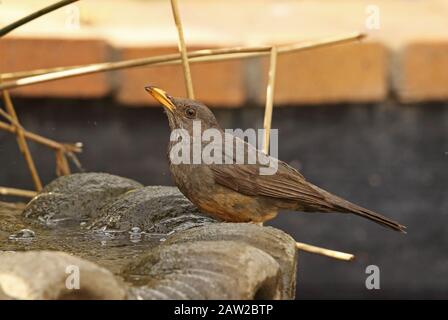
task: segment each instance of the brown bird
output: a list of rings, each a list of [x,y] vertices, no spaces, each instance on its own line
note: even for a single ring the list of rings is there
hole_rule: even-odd
[[[175,183],[183,194],[203,212],[226,221],[239,222],[263,222],[274,218],[280,210],[292,210],[306,212],[332,212],[351,213],[368,219],[394,230],[404,232],[405,226],[379,214],[349,202],[326,191],[308,182],[297,170],[286,163],[269,156],[235,136],[232,136],[232,147],[236,143],[243,144],[245,157],[253,150],[257,155],[257,160],[254,164],[235,162],[231,164],[223,163],[174,163],[170,157],[170,169]],[[208,129],[215,129],[228,139],[229,134],[224,132],[219,125],[215,117],[208,107],[201,103],[193,100],[170,97],[163,90],[149,86],[145,88],[165,109],[171,130],[182,129],[186,131],[190,137],[193,137],[194,121],[201,121],[201,133]],[[278,167],[276,172],[271,175],[260,175],[260,169],[267,166],[265,161],[277,161]],[[235,160],[234,152],[229,153],[228,149],[220,148],[218,152],[222,152],[222,158]],[[170,141],[169,150],[170,155],[177,141]],[[188,143],[193,147],[193,138]]]

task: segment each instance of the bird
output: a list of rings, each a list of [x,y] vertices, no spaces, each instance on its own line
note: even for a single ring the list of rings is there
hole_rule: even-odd
[[[243,163],[234,161],[230,163],[209,163],[189,161],[173,161],[169,155],[169,166],[174,182],[182,193],[203,213],[227,222],[243,222],[262,223],[275,218],[280,210],[285,210],[303,212],[326,212],[349,213],[365,218],[393,230],[405,233],[405,226],[380,214],[352,203],[325,190],[309,182],[305,178],[298,170],[284,162],[270,156],[236,136],[232,136],[232,147],[235,142],[243,145],[245,156],[250,152],[255,152],[260,159],[253,163]],[[220,126],[211,110],[203,103],[189,99],[169,96],[163,89],[152,86],[146,86],[145,90],[158,102],[164,107],[172,134],[178,130],[184,130],[189,136],[193,138],[195,121],[200,121],[201,127],[201,132],[212,129],[228,138],[228,134]],[[260,174],[260,169],[266,166],[266,160],[277,163],[277,171],[273,174]],[[227,148],[217,148],[214,152],[222,152],[222,158],[235,160],[234,151],[230,154]],[[170,155],[178,141],[170,139],[168,153]],[[193,144],[191,139],[187,144]]]

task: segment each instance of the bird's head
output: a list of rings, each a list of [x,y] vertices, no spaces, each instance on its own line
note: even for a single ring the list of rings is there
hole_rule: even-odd
[[[186,129],[191,135],[193,128],[193,121],[200,121],[202,130],[213,128],[219,129],[219,125],[215,117],[209,108],[200,102],[188,99],[170,97],[164,90],[152,86],[148,86],[144,89],[153,96],[155,100],[162,104],[167,114],[171,130],[176,129]]]

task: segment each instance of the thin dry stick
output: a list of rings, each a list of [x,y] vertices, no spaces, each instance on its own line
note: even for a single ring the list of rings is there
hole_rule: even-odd
[[[26,161],[32,177],[36,190],[39,191],[42,189],[42,184],[36,168],[27,143],[23,130],[21,126],[16,126],[16,131],[18,144],[20,149],[23,154]],[[13,105],[10,97],[8,91],[3,90],[3,98],[5,105],[6,109],[11,117],[15,123],[19,124],[18,118]]]
[[[78,147],[75,145],[61,144],[50,140],[45,138],[42,138],[51,142],[49,143],[45,144],[56,151],[56,171],[58,176],[64,175],[68,175],[71,173],[70,170],[69,163],[68,165],[66,154],[70,154],[70,157],[78,168],[80,167],[79,161],[70,150]],[[17,128],[23,131],[26,130],[8,114],[4,110],[0,108],[0,115],[4,117],[15,125],[10,131],[17,134]],[[2,128],[1,125],[4,123],[0,122],[0,129]]]
[[[5,111],[1,108],[0,109],[0,115],[2,116],[13,124],[14,124],[15,127],[20,127],[22,129],[24,128],[17,122]]]
[[[141,66],[154,66],[178,64],[182,63],[179,54],[166,55],[129,60],[102,63],[73,68],[68,67],[66,70],[22,78],[16,80],[6,81],[0,84],[0,90],[13,88],[60,79],[102,72]],[[202,62],[221,61],[245,58],[268,55],[271,47],[266,46],[260,47],[247,47],[227,48],[211,50],[201,50],[188,53],[190,63]],[[278,47],[278,53],[284,53],[296,51],[308,50],[314,48],[354,41],[363,38],[365,35],[358,33],[353,33],[349,35],[329,38],[323,40],[306,42],[300,44]],[[213,55],[223,55],[218,57],[213,57]]]
[[[265,154],[269,154],[269,150],[270,134],[272,119],[274,97],[275,87],[276,71],[277,61],[277,49],[274,45],[271,50],[270,59],[270,64],[268,78],[268,82],[266,94],[266,101],[264,123],[264,141],[263,150]],[[314,246],[304,243],[296,242],[296,247],[301,250],[330,257],[333,258],[347,261],[351,260],[355,257],[350,254],[340,252]]]
[[[72,162],[77,168],[79,172],[85,172],[84,168],[83,168],[81,163],[75,153],[71,152],[67,152],[66,154],[70,159]]]
[[[266,101],[264,121],[264,137],[263,150],[266,155],[269,154],[270,134],[272,120],[273,106],[274,99],[275,81],[276,77],[277,55],[277,49],[275,46],[271,48],[270,63],[268,78],[268,82],[266,94]]]
[[[48,68],[23,71],[5,73],[1,74],[2,79],[4,80],[8,80],[22,78],[31,76],[35,76],[58,71],[62,71],[77,68],[83,67],[83,65],[75,65],[77,66],[72,66],[56,67]]]
[[[94,70],[94,72],[112,71],[127,68],[143,66],[158,66],[174,64],[179,64],[181,61],[180,53],[134,59],[126,60],[115,62],[108,62],[93,64],[59,67],[32,70],[30,71],[23,71],[1,74],[2,79],[5,80],[24,78],[58,72],[76,69],[82,69],[83,73],[78,75],[84,75],[86,71]],[[201,62],[214,61],[223,59],[229,54],[257,53],[258,52],[269,51],[271,47],[267,46],[258,46],[256,47],[240,47],[213,49],[206,49],[194,51],[188,53],[189,61],[190,63],[194,57],[194,62]],[[205,58],[205,60],[198,60],[198,58]],[[239,58],[235,55],[235,59]]]
[[[5,89],[9,89],[38,83],[84,75],[108,71],[111,71],[141,66],[154,66],[175,64],[179,64],[181,61],[179,54],[168,54],[170,55],[165,55],[114,62],[110,62],[86,65],[79,67],[68,67],[62,71],[57,71],[18,79],[10,81],[6,81],[0,84],[0,90]],[[242,48],[238,47],[230,51],[228,48],[212,50],[201,50],[190,53],[189,56],[203,57],[215,54],[222,54],[228,52],[232,53],[247,52],[251,52],[255,53],[260,50],[259,47],[255,48]],[[190,58],[190,62],[194,62],[194,58]],[[263,50],[269,50],[268,46]]]
[[[170,54],[157,56],[112,62],[72,66],[58,67],[8,73],[1,74],[3,80],[9,80],[47,74],[60,71],[64,71],[83,68],[83,73],[71,76],[86,75],[84,68],[97,66],[98,70],[93,72],[112,71],[127,68],[142,66],[159,66],[177,64],[181,62],[179,54]],[[254,47],[240,47],[213,49],[206,49],[188,52],[189,62],[199,63],[241,59],[267,55],[271,48],[270,46],[258,46]],[[315,41],[309,42],[302,42],[298,44],[282,46],[278,48],[278,53],[282,54],[297,51],[307,50],[324,46],[335,45],[353,41],[360,40],[366,36],[357,32],[349,35],[329,38],[324,39],[317,43]]]
[[[33,198],[34,197],[37,195],[37,192],[33,191],[25,190],[14,188],[4,187],[0,187],[0,195],[5,195],[16,196]]]
[[[299,242],[296,242],[296,248],[307,252],[321,255],[340,260],[349,261],[353,260],[355,255],[342,252],[332,250],[319,247]]]
[[[78,153],[82,152],[82,143],[72,144],[62,144],[53,140],[46,138],[23,129],[24,136],[28,139],[53,149],[64,149],[68,152],[74,152]],[[0,120],[0,129],[6,131],[13,133],[16,133],[17,131],[16,127],[8,124]]]
[[[46,7],[35,12],[10,24],[0,29],[0,38],[17,28],[41,16],[58,9],[62,7],[77,1],[80,1],[78,0],[63,0]]]
[[[178,34],[178,44],[179,50],[181,54],[183,70],[184,73],[185,83],[187,91],[187,95],[189,99],[194,99],[194,95],[193,86],[190,68],[184,36],[179,10],[177,0],[171,0],[171,6],[174,19]]]
[[[70,168],[66,157],[64,152],[61,150],[57,150],[55,154],[56,158],[56,174],[59,176],[65,175],[69,175],[70,173]]]
[[[77,143],[73,145],[71,144],[62,144],[47,138],[41,137],[32,133],[28,133],[18,122],[2,109],[0,107],[0,115],[2,116],[12,123],[15,126],[11,126],[1,121],[0,122],[0,129],[12,132],[13,133],[17,133],[17,127],[24,131],[25,137],[29,138],[46,146],[57,150],[61,150],[65,152],[81,152],[82,143]]]

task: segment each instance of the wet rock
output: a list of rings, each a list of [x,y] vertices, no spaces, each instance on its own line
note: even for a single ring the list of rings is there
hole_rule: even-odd
[[[141,277],[142,286],[130,288],[129,297],[133,299],[276,299],[281,298],[282,284],[279,264],[269,255],[261,250],[242,242],[226,241],[198,241],[189,243],[169,244],[163,244],[145,256],[139,261],[130,265],[124,270],[125,274]]]
[[[7,214],[0,222],[0,241],[4,238],[5,250],[44,249],[64,250],[81,255],[106,266],[127,280],[133,286],[125,289],[110,272],[90,262],[60,252],[38,251],[29,251],[25,253],[0,253],[0,291],[4,297],[28,299],[98,299],[107,298],[120,299],[125,298],[137,299],[294,299],[297,256],[294,240],[282,231],[273,228],[243,223],[223,223],[203,214],[174,187],[155,186],[143,187],[134,181],[106,174],[97,173],[77,174],[59,178],[45,187],[43,191],[29,203],[22,214]],[[80,290],[67,289],[65,282],[70,275],[66,269],[70,264],[80,267],[81,277]],[[110,245],[97,252],[99,239],[102,244],[110,240]],[[64,240],[56,239],[42,246],[42,242],[62,235]],[[76,223],[60,224],[63,220],[75,220]],[[2,227],[2,221],[7,221],[6,229]],[[69,244],[65,239],[72,236],[82,238],[70,238]],[[36,230],[35,237],[30,236],[32,230]]]
[[[17,299],[30,299],[34,300],[49,299],[124,299],[126,294],[126,290],[124,286],[118,282],[111,272],[91,262],[70,255],[62,252],[48,251],[31,251],[33,252],[0,253],[0,288],[6,296]],[[77,283],[74,277],[77,272],[79,269],[79,289],[77,289]]]
[[[24,216],[28,218],[38,219],[46,221],[52,218],[66,218],[83,219],[97,216],[97,214],[102,206],[116,197],[128,191],[141,187],[143,186],[139,183],[129,179],[104,173],[81,173],[60,177],[44,187],[42,191],[34,198],[30,201],[24,211]]]
[[[33,230],[29,229],[22,229],[17,232],[13,234],[12,233],[9,237],[10,240],[27,240],[35,238],[35,233]]]
[[[167,234],[171,232],[185,230],[194,227],[212,223],[218,221],[203,214],[186,198],[181,193],[177,188],[164,186],[149,186],[128,192],[108,203],[99,211],[98,217],[87,227],[91,229],[99,229],[103,228],[127,231],[136,228],[148,233]]]
[[[27,228],[27,224],[22,221],[22,213],[25,207],[25,204],[19,203],[8,203],[0,201],[0,239],[9,237],[8,236],[12,233],[18,230]]]
[[[253,246],[265,252],[274,258],[280,266],[282,283],[281,299],[294,299],[295,295],[296,274],[297,262],[297,251],[295,245],[295,240],[283,231],[270,227],[264,227],[253,224],[245,223],[218,223],[191,229],[180,233],[174,234],[167,239],[166,245],[192,242],[199,241],[220,241],[224,240],[231,241],[235,241]]]

